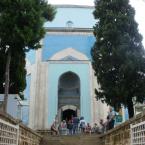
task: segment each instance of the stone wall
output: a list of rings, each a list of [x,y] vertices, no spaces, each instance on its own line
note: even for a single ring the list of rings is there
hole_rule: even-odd
[[[133,124],[133,125],[139,123],[143,121],[145,121],[145,112],[142,112],[144,113],[138,115],[122,124],[117,126],[113,129],[102,135],[100,137],[101,144],[99,145],[131,145],[130,140],[131,142],[130,131],[130,125]]]
[[[138,115],[122,124],[117,126],[113,129],[102,135],[94,135],[88,136],[90,135],[85,136],[81,135],[75,136],[54,136],[46,135],[46,137],[43,133],[43,138],[38,134],[34,131],[22,124],[19,120],[15,120],[15,119],[8,115],[4,115],[4,114],[0,112],[0,119],[2,119],[14,125],[19,125],[19,145],[61,145],[103,145],[131,145],[130,141],[130,125],[139,123],[143,121],[145,121],[145,112],[142,112],[144,113]]]
[[[21,123],[20,120],[17,120],[13,118],[9,115],[7,114],[3,114],[1,111],[0,113],[0,119],[4,120],[5,121],[14,125],[19,125],[19,136],[18,145],[40,145],[40,142],[42,137],[34,131]]]

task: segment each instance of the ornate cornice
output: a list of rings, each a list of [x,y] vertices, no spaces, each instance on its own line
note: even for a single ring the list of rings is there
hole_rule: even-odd
[[[60,5],[62,4],[57,4],[53,5],[54,7],[59,8],[84,8],[89,9],[87,8],[92,9],[94,8],[94,6],[84,5],[76,5],[66,4]]]
[[[75,28],[61,27],[45,27],[46,31],[49,32],[91,32],[92,33],[93,32],[93,28]]]

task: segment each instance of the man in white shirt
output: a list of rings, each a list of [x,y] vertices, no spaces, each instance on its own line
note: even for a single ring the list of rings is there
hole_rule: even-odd
[[[112,107],[110,107],[109,110],[109,115],[108,113],[109,121],[109,129],[110,129],[114,128],[115,118],[115,112],[114,112]]]

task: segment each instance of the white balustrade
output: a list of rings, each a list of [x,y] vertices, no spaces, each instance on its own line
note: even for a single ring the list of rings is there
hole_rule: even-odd
[[[19,130],[19,126],[17,125],[13,125],[5,121],[0,119],[0,145],[18,145]]]
[[[145,121],[134,125],[132,125],[130,126],[131,136],[131,145],[145,145]]]

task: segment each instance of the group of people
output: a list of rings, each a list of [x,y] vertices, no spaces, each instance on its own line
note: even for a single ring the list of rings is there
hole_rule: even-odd
[[[108,115],[105,122],[104,123],[103,119],[100,120],[99,125],[96,123],[95,122],[92,128],[91,125],[85,121],[84,117],[79,117],[81,118],[75,117],[73,117],[67,121],[65,120],[64,120],[58,125],[56,121],[55,120],[51,126],[51,132],[56,134],[67,135],[72,135],[82,133],[88,134],[97,133],[102,133],[106,132],[106,131],[111,129],[114,128],[115,116],[115,114],[112,108],[110,108]]]
[[[102,118],[100,121],[100,128],[99,133],[103,133],[109,130],[114,128],[115,118],[115,112],[114,112],[112,107],[110,107],[109,110],[105,123]]]
[[[57,134],[66,135],[72,135],[82,133],[87,133],[85,134],[89,133],[90,134],[92,130],[92,128],[88,122],[87,124],[84,118],[84,117],[79,118],[77,117],[72,117],[71,119],[67,121],[65,120],[63,120],[58,126],[56,121],[55,120],[51,126],[51,131],[52,135],[54,132],[57,136]]]

